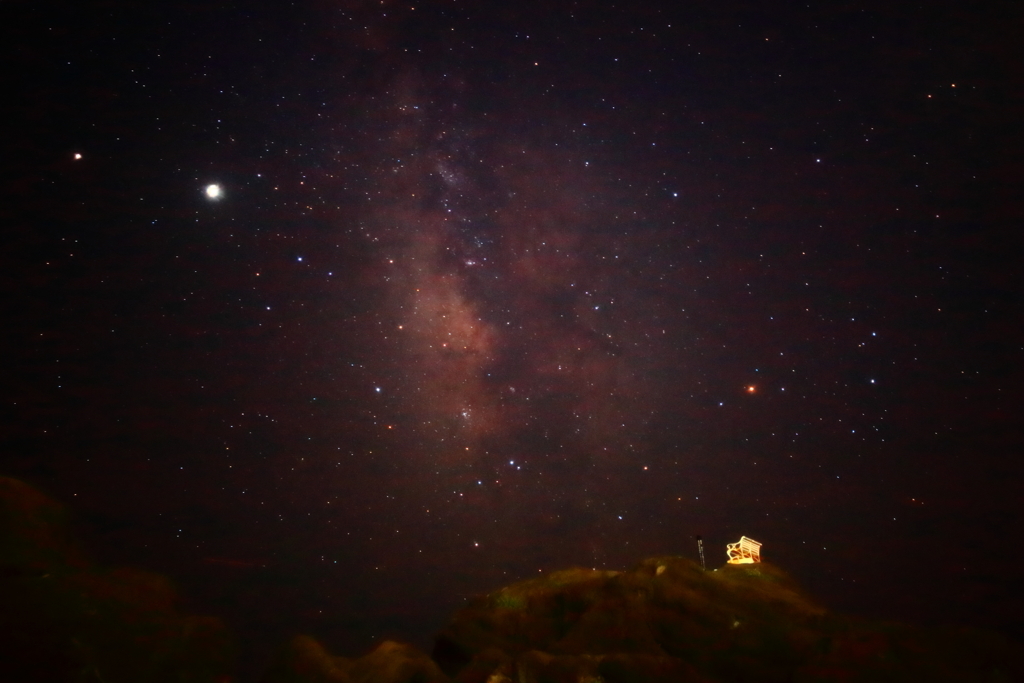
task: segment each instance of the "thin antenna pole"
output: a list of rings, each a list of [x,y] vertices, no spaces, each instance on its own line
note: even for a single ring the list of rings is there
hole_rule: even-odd
[[[706,571],[705,561],[703,547],[702,538],[699,534],[696,537],[702,570]]]

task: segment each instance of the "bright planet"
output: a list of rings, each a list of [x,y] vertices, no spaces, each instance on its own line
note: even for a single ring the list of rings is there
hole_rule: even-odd
[[[216,184],[211,184],[207,186],[205,191],[208,198],[212,199],[216,199],[220,197],[222,193],[221,187]]]

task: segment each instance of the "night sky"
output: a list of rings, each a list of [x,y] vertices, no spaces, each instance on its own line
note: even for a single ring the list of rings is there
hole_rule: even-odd
[[[3,238],[0,250],[0,473],[25,479],[69,506],[81,539],[101,561],[162,571],[176,580],[191,610],[223,617],[238,637],[247,676],[259,673],[274,647],[299,631],[320,638],[335,654],[358,655],[383,636],[424,646],[465,598],[547,570],[573,566],[627,568],[653,554],[696,556],[695,534],[703,535],[709,565],[725,561],[725,545],[745,534],[830,608],[871,617],[985,626],[1021,637],[1020,547],[1024,430],[1022,426],[1022,101],[1021,12],[1017,3],[511,2],[112,2],[3,3]]]

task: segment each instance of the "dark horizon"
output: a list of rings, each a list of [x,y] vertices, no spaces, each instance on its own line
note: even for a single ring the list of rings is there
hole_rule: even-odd
[[[21,4],[4,7],[9,130],[4,164],[3,355],[0,472],[36,485],[68,507],[86,548],[102,562],[158,570],[179,584],[191,611],[222,617],[240,638],[244,680],[257,675],[272,649],[297,632],[315,636],[337,654],[357,655],[385,636],[423,647],[463,599],[544,571],[572,566],[626,569],[655,554],[696,558],[701,534],[709,568],[725,562],[725,545],[745,534],[830,609],[877,618],[982,626],[1024,639],[1015,534],[1021,520],[1021,254],[1019,8],[1011,3],[960,5],[709,3],[620,7],[607,3],[528,4],[351,2],[247,5]]]

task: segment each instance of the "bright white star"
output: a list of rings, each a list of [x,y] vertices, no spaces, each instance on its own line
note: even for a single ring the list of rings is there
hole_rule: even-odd
[[[208,198],[213,199],[217,199],[221,197],[222,193],[221,187],[216,184],[211,184],[206,187],[205,192]]]

